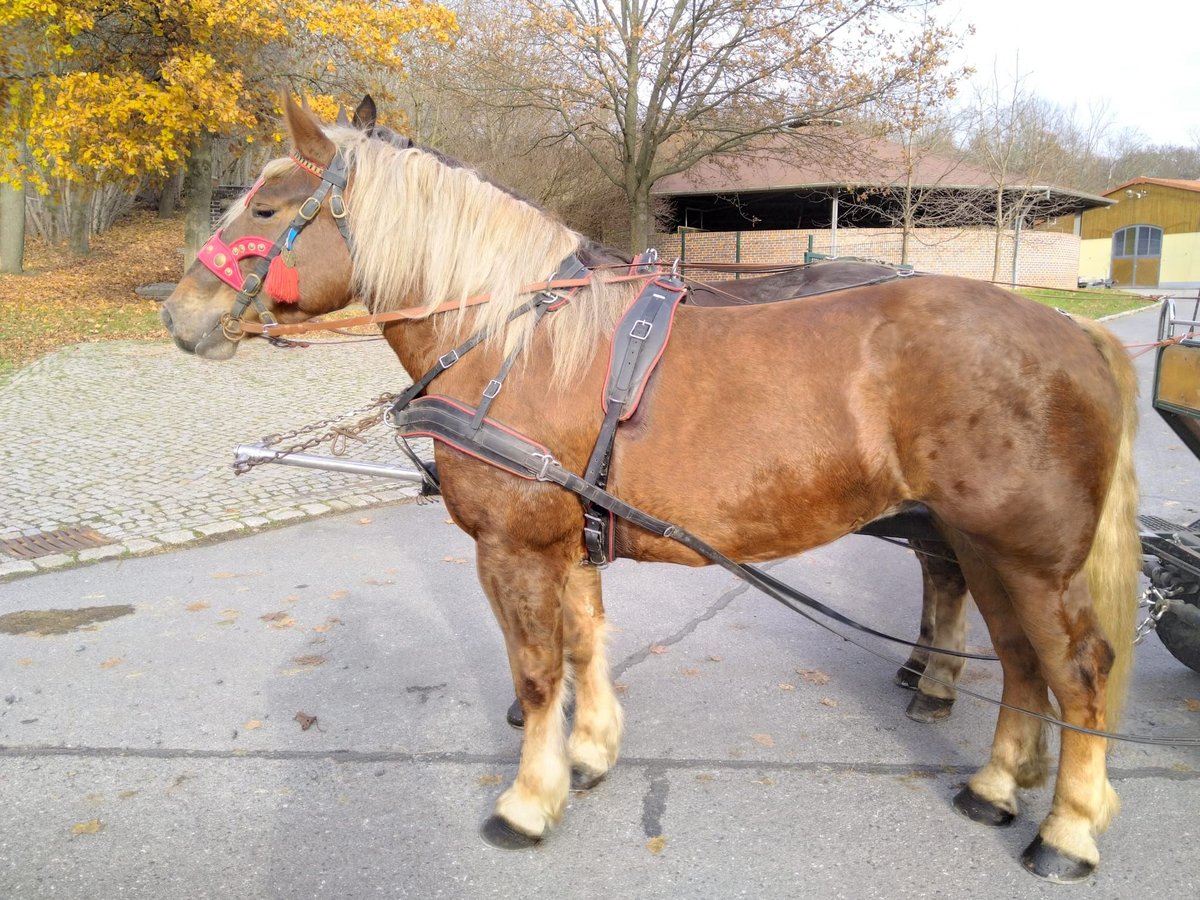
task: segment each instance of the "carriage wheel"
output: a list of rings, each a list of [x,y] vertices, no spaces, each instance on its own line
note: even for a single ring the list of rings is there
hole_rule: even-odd
[[[1185,665],[1200,673],[1200,606],[1195,598],[1190,598],[1184,603],[1172,605],[1165,613],[1159,622],[1156,631],[1159,637],[1170,653]]]

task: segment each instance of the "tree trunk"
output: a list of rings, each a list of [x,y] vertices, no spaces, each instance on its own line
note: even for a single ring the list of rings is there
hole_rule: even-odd
[[[180,190],[183,179],[183,166],[173,170],[163,183],[157,209],[157,216],[161,219],[171,218],[175,213],[177,208]]]
[[[90,254],[90,237],[91,233],[93,192],[87,184],[72,185],[72,195],[68,218],[69,250],[74,256],[85,256]]]
[[[211,221],[211,206],[213,193],[212,176],[212,135],[206,131],[201,131],[191,149],[184,181],[185,205],[185,241],[183,266],[184,270],[191,266],[197,252],[212,232]]]
[[[630,251],[635,255],[641,253],[649,246],[653,224],[653,217],[651,211],[651,202],[648,184],[635,186],[629,198],[630,206]]]
[[[23,258],[25,231],[25,194],[24,187],[5,183],[0,185],[0,273],[23,273]]]

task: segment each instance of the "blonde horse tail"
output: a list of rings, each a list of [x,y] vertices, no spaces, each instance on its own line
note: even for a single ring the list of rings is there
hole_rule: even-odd
[[[1136,405],[1138,390],[1136,374],[1128,354],[1114,335],[1098,323],[1080,320],[1082,326],[1104,358],[1117,384],[1121,399],[1122,419],[1115,463],[1108,492],[1102,508],[1093,544],[1085,565],[1088,586],[1099,622],[1116,656],[1107,683],[1106,729],[1115,729],[1119,723],[1133,662],[1133,643],[1136,613],[1136,595],[1141,564],[1141,548],[1136,519],[1138,498],[1134,459],[1134,441],[1137,426]]]

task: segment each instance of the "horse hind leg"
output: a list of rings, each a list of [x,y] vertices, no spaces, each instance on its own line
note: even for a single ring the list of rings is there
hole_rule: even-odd
[[[923,586],[922,611],[919,642],[927,645],[962,651],[965,647],[966,625],[966,583],[962,570],[949,545],[940,542],[913,541],[912,546],[921,565]],[[907,663],[896,674],[896,684],[916,691],[905,713],[913,720],[926,724],[946,719],[951,713],[956,695],[954,686],[961,674],[965,659],[914,648]]]
[[[567,685],[563,648],[563,598],[570,568],[577,564],[568,552],[557,553],[552,549],[536,556],[478,542],[478,568],[481,582],[504,634],[515,690],[525,717],[520,763],[515,781],[498,797],[494,814],[486,820],[481,831],[486,842],[504,849],[521,849],[536,843],[560,820],[569,792],[570,771],[567,757],[563,708]]]
[[[1045,728],[1042,721],[1008,708],[1000,708],[989,760],[970,780],[954,799],[955,809],[974,821],[991,826],[1010,825],[1019,811],[1017,789],[1037,786],[1044,782],[1048,771]],[[1025,633],[1008,593],[995,570],[966,547],[956,548],[972,594],[983,615],[1003,671],[1002,701],[1010,706],[1047,714],[1051,713],[1046,682],[1042,677],[1038,655]]]
[[[571,785],[573,790],[587,790],[599,783],[617,759],[623,728],[622,710],[613,690],[609,672],[604,638],[606,629],[599,571],[592,566],[579,566],[571,570],[565,595],[564,616],[567,649],[574,667],[575,681],[575,710],[573,726],[568,743],[568,755],[572,766]]]
[[[1022,863],[1030,872],[1053,881],[1076,882],[1089,877],[1100,861],[1096,837],[1106,829],[1119,809],[1119,800],[1108,779],[1106,769],[1106,739],[1074,730],[1062,729],[1058,773],[1051,808],[1036,837],[1022,855]],[[1040,658],[1045,677],[1060,706],[1062,720],[1069,724],[1102,731],[1109,725],[1106,712],[1109,675],[1116,656],[1098,621],[1083,573],[1075,575],[1059,602],[1033,613],[1027,605],[1021,609],[1029,637]]]

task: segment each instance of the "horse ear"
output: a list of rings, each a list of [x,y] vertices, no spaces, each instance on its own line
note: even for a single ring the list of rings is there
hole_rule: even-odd
[[[290,93],[286,92],[284,96],[284,110],[287,126],[296,150],[306,158],[323,164],[332,159],[336,151],[336,147],[323,132],[320,124],[312,113],[300,107]]]
[[[372,98],[369,94],[364,96],[362,100],[356,109],[354,115],[353,123],[355,127],[361,130],[368,130],[372,128],[376,125],[377,113],[376,107]]]
[[[351,123],[344,106],[339,105],[336,121],[336,125],[340,126],[350,127]]]

